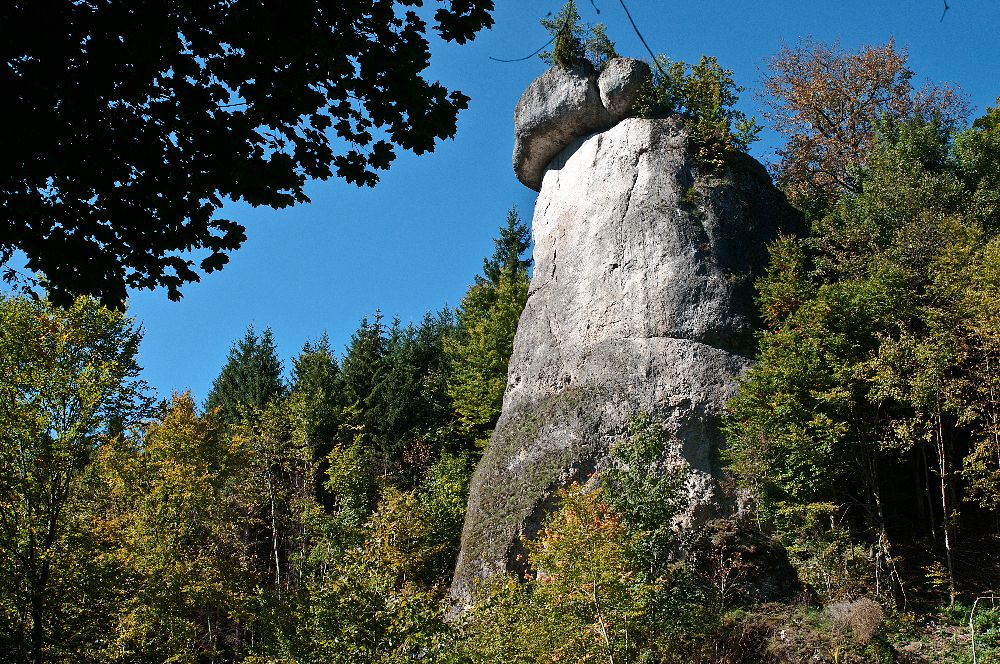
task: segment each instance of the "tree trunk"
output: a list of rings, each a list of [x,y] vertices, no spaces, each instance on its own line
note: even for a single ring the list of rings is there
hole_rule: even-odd
[[[921,467],[915,452],[910,455],[911,461],[910,465],[911,471],[911,477],[913,481],[914,499],[917,506],[914,518],[913,525],[915,529],[919,528],[919,524],[930,508],[930,504],[926,503],[920,476]]]
[[[937,526],[934,513],[931,489],[930,472],[930,465],[927,458],[925,446],[921,444],[920,447],[923,459],[924,479],[924,487],[928,508],[927,513],[929,517],[931,533],[932,537],[937,537]]]
[[[862,466],[864,470],[865,480],[868,485],[869,517],[874,519],[877,533],[877,540],[875,544],[876,569],[876,594],[880,594],[879,575],[884,566],[887,571],[888,580],[887,585],[889,591],[897,601],[901,595],[903,607],[907,601],[905,587],[896,567],[892,554],[891,543],[886,526],[886,521],[881,498],[880,483],[876,457],[868,454],[868,450],[862,449],[863,461]],[[898,587],[899,597],[895,592]]]
[[[954,570],[950,537],[950,508],[949,504],[950,486],[950,478],[948,470],[948,458],[944,436],[942,418],[939,408],[936,414],[935,445],[938,459],[938,464],[940,495],[942,510],[942,522],[943,540],[945,549],[948,578],[950,604],[954,604],[955,598],[955,585]]]
[[[31,631],[32,653],[32,664],[42,664],[43,660],[44,636],[44,602],[43,598],[39,592],[33,591],[31,595],[31,609],[32,627]]]
[[[273,552],[275,569],[275,594],[280,596],[281,574],[278,540],[278,534],[276,522],[276,510],[275,505],[273,476],[270,471],[268,474],[268,484],[270,505],[271,519],[272,548]]]
[[[598,600],[597,589],[597,584],[596,580],[592,582],[592,599],[601,634],[605,643],[609,664],[615,664],[613,650]]]

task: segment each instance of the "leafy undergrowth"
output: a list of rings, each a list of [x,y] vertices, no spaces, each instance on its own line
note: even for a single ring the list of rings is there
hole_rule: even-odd
[[[1000,595],[980,597],[973,619],[975,647],[973,651],[973,630],[969,628],[972,602],[957,602],[952,606],[926,612],[891,612],[867,598],[829,604],[825,607],[807,604],[763,604],[744,610],[731,611],[724,616],[718,637],[702,650],[700,661],[724,664],[789,664],[803,662],[826,662],[838,664],[866,663],[870,662],[984,664],[1000,664]]]
[[[926,612],[900,614],[886,629],[896,629],[890,635],[898,654],[896,661],[915,664],[946,662],[958,664],[1000,664],[1000,595],[993,593],[968,601],[958,601],[953,605]]]
[[[725,616],[718,640],[709,647],[715,652],[704,652],[702,660],[728,664],[822,662],[851,663],[895,661],[892,645],[886,637],[884,612],[878,604],[865,597],[853,602],[836,603],[824,608],[804,604],[763,604],[747,610],[733,611]]]

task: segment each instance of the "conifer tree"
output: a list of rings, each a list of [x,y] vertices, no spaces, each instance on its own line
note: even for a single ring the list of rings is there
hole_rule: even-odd
[[[292,376],[292,391],[306,390],[311,391],[331,391],[336,388],[339,371],[339,363],[332,351],[328,335],[325,331],[316,341],[307,340],[304,344],[301,353],[293,359]]]
[[[614,44],[606,35],[606,26],[602,23],[591,25],[582,22],[574,0],[568,0],[555,15],[540,20],[541,24],[553,37],[553,47],[551,51],[544,51],[538,55],[547,64],[569,68],[588,61],[600,71],[609,60],[618,56]]]
[[[300,354],[293,359],[291,390],[292,408],[300,420],[300,425],[307,443],[315,446],[331,440],[336,430],[337,422],[337,412],[341,404],[341,384],[339,364],[331,349],[328,336],[325,332],[317,341],[306,341]]]
[[[427,314],[419,326],[403,326],[397,318],[388,328],[381,323],[381,314],[377,313],[374,322],[364,319],[354,336],[342,364],[342,405],[351,409],[352,426],[360,427],[369,448],[374,454],[377,471],[392,482],[407,486],[417,479],[440,451],[439,431],[445,428],[453,415],[445,388],[447,361],[444,353],[443,338],[454,331],[454,318],[450,310],[435,314]],[[351,441],[340,440],[341,445]]]
[[[372,322],[366,316],[362,320],[357,331],[353,334],[341,365],[341,373],[344,399],[347,404],[358,403],[363,409],[369,406],[370,398],[384,371],[383,362],[386,350],[386,334],[381,312],[377,311]]]
[[[390,334],[386,362],[386,373],[378,389],[378,406],[385,429],[384,450],[392,465],[399,467],[398,478],[405,486],[414,483],[447,443],[438,433],[453,418],[443,379],[447,372],[443,338],[455,330],[450,310],[435,315],[427,314],[419,326],[409,325],[403,328],[395,324]]]
[[[389,349],[390,339],[380,311],[376,311],[373,319],[363,318],[352,338],[341,364],[342,392],[344,411],[342,417],[345,431],[350,431],[350,438],[363,440],[373,458],[375,472],[384,476],[388,471],[387,446],[386,441],[389,424],[386,420],[383,404],[384,383],[387,371],[387,354]],[[353,440],[338,440],[338,444],[351,444]]]
[[[205,404],[206,410],[219,409],[219,419],[228,426],[238,423],[247,410],[262,410],[272,399],[284,397],[286,390],[282,377],[283,365],[278,357],[271,329],[267,328],[259,337],[251,324],[242,340],[233,344],[226,363],[214,382]]]
[[[541,19],[542,26],[553,36],[553,46],[552,51],[547,51],[540,54],[541,59],[549,64],[566,68],[576,65],[584,58],[584,41],[586,37],[586,29],[582,23],[574,0],[568,0],[554,17]]]
[[[531,245],[531,238],[530,231],[520,218],[516,208],[512,206],[507,215],[506,224],[499,229],[499,236],[494,239],[495,249],[492,257],[484,258],[483,265],[483,276],[476,276],[476,284],[489,282],[494,286],[498,286],[504,269],[527,273],[531,266],[532,262],[530,255],[526,258],[521,258]]]
[[[521,312],[527,300],[530,258],[521,258],[530,245],[528,230],[512,207],[495,241],[494,255],[484,260],[484,274],[477,277],[463,299],[459,313],[458,330],[445,340],[445,349],[451,364],[447,387],[455,411],[464,425],[473,428],[482,437],[492,427],[500,413],[514,337]]]

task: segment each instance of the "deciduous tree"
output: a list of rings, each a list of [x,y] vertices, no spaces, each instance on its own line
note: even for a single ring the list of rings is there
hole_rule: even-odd
[[[994,171],[974,165],[991,163],[996,144],[983,123],[953,139],[940,119],[925,120],[917,116],[904,121],[883,118],[855,176],[856,191],[843,191],[825,215],[814,220],[812,236],[802,239],[783,238],[771,248],[771,271],[759,284],[765,325],[758,364],[748,373],[736,398],[730,403],[728,460],[740,481],[753,492],[764,512],[787,518],[796,514],[848,512],[845,525],[856,527],[872,545],[875,583],[884,571],[899,583],[889,541],[890,533],[918,529],[935,536],[942,545],[950,589],[954,592],[953,560],[955,523],[964,476],[983,505],[994,506],[988,486],[1000,462],[996,454],[995,362],[998,355],[996,321],[996,235],[990,198],[980,194]]]
[[[50,303],[0,296],[0,511],[0,608],[11,651],[18,658],[41,663],[45,657],[49,615],[57,601],[51,594],[50,583],[55,569],[63,562],[59,543],[65,532],[66,504],[77,487],[78,479],[97,449],[135,424],[147,413],[149,404],[136,360],[141,333],[123,313],[101,307],[93,299],[79,298],[67,309],[54,308]]]
[[[786,46],[769,61],[761,98],[767,109],[764,116],[788,141],[778,152],[780,160],[776,167],[779,183],[793,200],[801,205],[831,203],[841,192],[858,192],[859,184],[853,169],[863,164],[863,157],[873,144],[877,122],[884,117],[900,119],[916,114],[926,118],[935,117],[943,126],[951,127],[964,120],[969,110],[964,100],[955,86],[929,84],[916,89],[912,82],[914,73],[907,68],[907,53],[891,40],[883,45],[868,46],[856,53],[848,52],[838,45],[806,40],[795,46]]]
[[[90,633],[89,643],[98,661],[154,662],[172,659],[180,661],[209,657],[235,658],[246,654],[253,623],[252,610],[258,608],[253,573],[240,536],[246,521],[230,501],[229,490],[245,462],[240,458],[245,453],[226,436],[225,429],[212,415],[200,417],[188,393],[175,395],[160,418],[150,423],[141,435],[105,448],[95,463],[91,505],[80,506],[92,523],[104,523],[101,533],[107,540],[112,559],[104,564],[129,581],[116,590],[119,595],[113,614],[114,630],[109,634]]]

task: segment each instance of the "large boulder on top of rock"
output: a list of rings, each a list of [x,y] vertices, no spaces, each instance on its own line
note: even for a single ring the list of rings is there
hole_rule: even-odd
[[[598,78],[598,86],[602,102],[608,112],[612,123],[618,123],[629,114],[644,84],[649,80],[651,73],[649,66],[641,60],[629,58],[614,58],[608,62]]]
[[[688,525],[705,522],[732,509],[719,491],[720,416],[742,373],[750,366],[755,325],[754,280],[766,270],[767,244],[783,232],[800,232],[803,221],[774,186],[763,167],[747,155],[732,155],[722,177],[705,175],[691,156],[688,135],[680,118],[652,119],[630,118],[608,130],[576,139],[552,160],[544,172],[532,222],[535,266],[528,299],[515,337],[502,413],[473,479],[452,594],[460,604],[468,603],[476,580],[519,569],[520,539],[533,537],[552,506],[558,489],[608,467],[611,445],[627,436],[634,417],[649,415],[672,440],[671,456],[690,467]]]
[[[573,68],[554,67],[532,82],[522,95],[515,109],[515,140],[513,163],[515,174],[522,183],[536,191],[540,189],[543,176],[552,159],[577,138],[611,127],[629,114],[644,83],[651,73],[644,61],[628,58],[614,58],[609,61],[599,76],[587,60]]]
[[[515,109],[515,142],[513,161],[515,173],[521,182],[536,191],[540,189],[543,175],[550,161],[576,138],[608,127],[612,123],[602,103],[595,70],[588,62],[572,68],[553,67],[531,83],[522,95]]]

